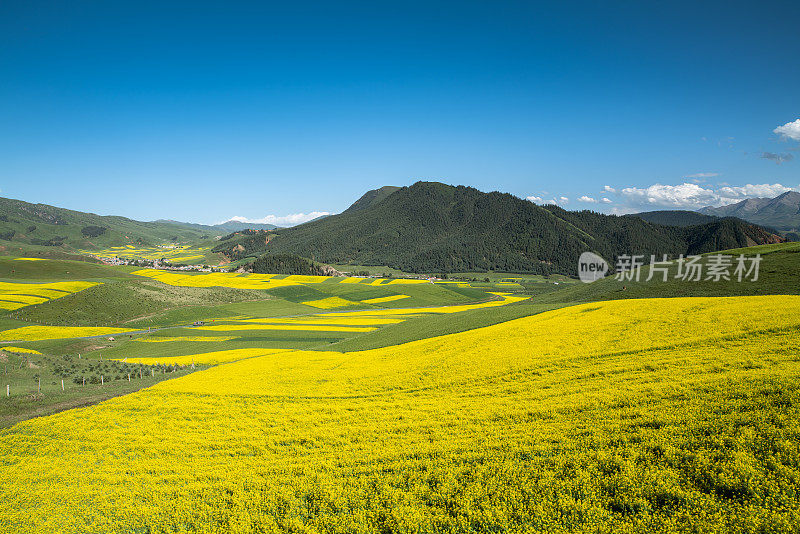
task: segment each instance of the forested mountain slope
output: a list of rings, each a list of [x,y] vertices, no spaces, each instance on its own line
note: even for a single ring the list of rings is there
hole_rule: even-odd
[[[398,189],[367,206],[284,230],[263,246],[265,252],[295,254],[325,263],[382,265],[413,272],[491,270],[519,272],[574,274],[579,254],[590,249],[611,260],[619,254],[675,254],[781,241],[779,237],[742,221],[728,220],[684,228],[656,225],[634,217],[620,217],[590,212],[569,212],[555,206],[542,207],[509,194],[496,192],[486,193],[464,186],[452,186],[434,182],[418,182],[411,186]]]

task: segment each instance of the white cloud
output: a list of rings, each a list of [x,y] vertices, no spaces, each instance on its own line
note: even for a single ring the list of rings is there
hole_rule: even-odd
[[[785,139],[790,139],[800,141],[800,119],[785,124],[774,129],[773,132],[781,136]]]
[[[543,201],[542,197],[538,196],[529,196],[525,198],[532,202],[539,204],[541,204]]]
[[[737,199],[757,197],[772,198],[777,196],[783,193],[795,189],[781,184],[747,184],[743,186],[730,186],[722,187],[717,191],[722,198],[733,198]]]
[[[615,215],[625,215],[635,213],[637,213],[642,210],[640,208],[626,207],[621,207],[617,206],[612,208],[608,213]]]
[[[595,203],[599,202],[595,199],[591,197],[584,195],[578,198],[579,203],[580,202],[589,203]]]
[[[717,198],[713,191],[692,183],[685,183],[678,185],[669,185],[655,184],[645,188],[630,187],[622,189],[621,193],[623,197],[633,204],[640,205],[653,205],[669,207],[701,207],[709,205],[715,202]]]
[[[564,196],[562,196],[558,198],[561,203],[565,203],[569,202],[569,198]]]
[[[716,206],[738,202],[746,198],[757,197],[774,197],[784,192],[799,188],[785,186],[781,184],[746,184],[742,186],[728,186],[717,188],[705,187],[692,183],[685,183],[676,185],[669,185],[655,184],[645,188],[629,187],[621,190],[621,194],[628,207],[659,207],[697,209],[707,206]]]
[[[607,203],[605,204],[612,203],[612,200],[607,197],[603,197],[601,200],[602,203]]]
[[[704,173],[700,172],[702,173],[697,173],[684,176],[684,178],[697,179],[701,179],[714,177],[719,176],[719,173],[709,172]]]
[[[303,223],[321,216],[330,215],[332,213],[325,211],[313,211],[308,213],[297,213],[280,216],[271,214],[259,219],[252,219],[240,216],[235,216],[227,221],[232,221],[254,224],[270,224],[280,226],[292,226]]]
[[[605,185],[603,189],[603,192],[607,192],[609,193],[616,194],[618,190],[608,185]]]

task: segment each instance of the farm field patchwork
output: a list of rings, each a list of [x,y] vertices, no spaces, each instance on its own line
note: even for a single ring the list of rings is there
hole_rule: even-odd
[[[5,490],[0,519],[10,532],[249,532],[478,531],[619,532],[684,531],[688,520],[700,531],[791,531],[798,523],[800,367],[797,350],[800,297],[765,296],[597,302],[557,310],[467,332],[361,352],[282,351],[223,364],[97,405],[20,423],[0,433],[0,486]]]
[[[82,250],[83,253],[102,258],[114,258],[144,260],[165,260],[173,264],[188,263],[207,261],[210,256],[214,256],[211,252],[212,246],[165,245],[160,247],[139,247],[132,245],[126,245],[97,250]]]
[[[187,274],[171,271],[151,269],[140,269],[131,274],[152,278],[169,285],[188,287],[212,287],[216,286],[243,289],[268,289],[309,284],[315,285],[325,282],[342,282],[375,285],[418,284],[429,284],[428,280],[408,279],[379,279],[315,276],[231,273],[211,273]]]

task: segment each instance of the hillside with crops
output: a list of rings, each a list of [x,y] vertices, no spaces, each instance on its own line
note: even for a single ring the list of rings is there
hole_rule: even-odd
[[[800,371],[795,337],[800,325],[800,256],[795,242],[725,251],[725,256],[760,257],[759,280],[682,281],[673,261],[663,279],[643,269],[637,281],[609,277],[590,284],[516,275],[468,280],[236,273],[203,273],[20,257],[0,257],[7,307],[0,321],[0,352],[8,394],[0,404],[0,485],[5,499],[0,518],[10,532],[237,532],[510,531],[589,532],[684,532],[687,520],[698,531],[791,531],[798,521]]]

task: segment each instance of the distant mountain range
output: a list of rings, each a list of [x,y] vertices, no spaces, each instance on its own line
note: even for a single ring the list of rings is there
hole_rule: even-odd
[[[290,228],[230,221],[212,226],[166,220],[143,222],[115,216],[103,216],[0,197],[0,251],[29,246],[57,247],[61,251],[93,250],[126,244],[143,246],[174,242],[197,242],[243,231],[221,242],[213,249],[233,259],[255,258],[264,254],[289,254],[329,264],[383,265],[413,272],[462,272],[491,270],[517,272],[574,274],[579,254],[591,250],[611,261],[620,254],[664,254],[697,253],[781,241],[780,237],[757,225],[732,217],[721,218],[694,212],[656,212],[620,217],[587,211],[571,212],[553,205],[541,206],[506,193],[485,193],[473,188],[432,182],[418,182],[408,187],[386,186],[366,193],[341,214],[327,216]],[[787,194],[759,205],[761,210],[789,205],[794,196]]]
[[[751,198],[729,205],[718,207],[706,207],[698,211],[703,214],[721,217],[736,217],[757,224],[770,227],[785,232],[795,232],[800,231],[800,193],[793,191],[788,191],[774,198]]]
[[[273,230],[279,227],[271,224],[253,223],[248,223],[232,220],[213,225],[205,225],[194,223],[190,223],[171,220],[158,220],[157,222],[172,224],[205,231],[212,231],[224,233],[238,232],[246,229],[261,230]]]
[[[574,274],[578,257],[583,251],[592,250],[611,260],[621,254],[664,254],[697,253],[781,241],[779,237],[757,226],[735,219],[717,219],[698,225],[683,227],[654,224],[637,217],[619,217],[587,211],[569,212],[556,206],[540,206],[505,193],[485,193],[473,188],[432,182],[418,182],[407,188],[386,187],[368,192],[342,213],[291,228],[278,230],[274,238],[266,240],[261,236],[254,236],[250,252],[294,254],[327,263],[340,264],[385,265],[411,272],[466,272],[476,270],[520,271],[546,274],[553,273]]]

